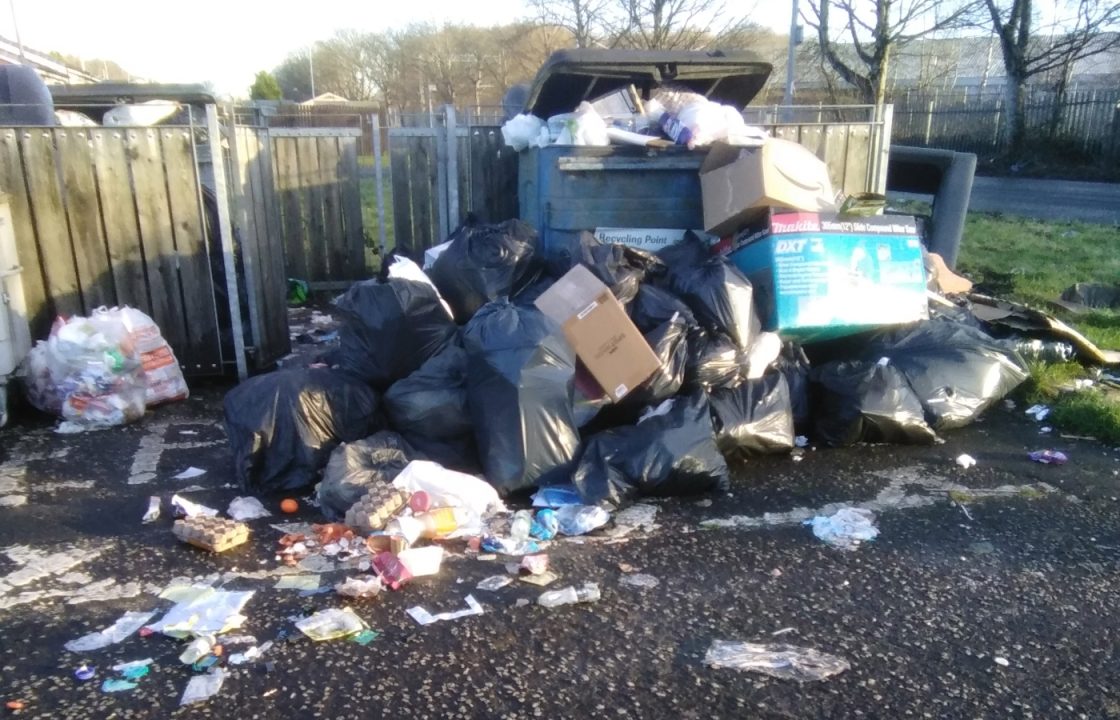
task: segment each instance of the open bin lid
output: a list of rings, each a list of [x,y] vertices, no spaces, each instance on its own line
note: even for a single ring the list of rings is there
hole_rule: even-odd
[[[751,101],[764,86],[772,71],[772,65],[747,52],[642,51],[624,50],[579,49],[556,51],[540,68],[530,88],[525,110],[541,118],[572,111],[584,100],[591,100],[613,91],[633,84],[643,99],[648,99],[652,92],[663,85],[682,87],[720,103],[741,108]]]

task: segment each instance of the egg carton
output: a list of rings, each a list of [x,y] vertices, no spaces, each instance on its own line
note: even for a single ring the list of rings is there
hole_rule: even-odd
[[[172,530],[173,534],[181,541],[212,552],[220,553],[247,542],[249,537],[249,529],[247,525],[233,520],[215,517],[196,516],[175,521]]]
[[[347,512],[345,516],[345,523],[364,532],[382,530],[391,519],[407,506],[411,494],[389,485],[384,485],[370,488]]]

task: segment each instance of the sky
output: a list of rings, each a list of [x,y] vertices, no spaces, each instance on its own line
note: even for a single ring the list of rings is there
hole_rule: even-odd
[[[415,23],[462,23],[484,25],[504,23],[529,16],[525,0],[407,0],[402,2],[359,0],[193,0],[189,3],[169,3],[158,0],[11,0],[22,41],[28,47],[45,52],[53,50],[82,57],[114,60],[132,74],[160,82],[212,82],[218,93],[244,95],[257,70],[274,68],[291,52],[332,35],[338,29],[380,31]],[[780,0],[776,3],[758,3],[751,15],[755,22],[783,32],[788,31],[789,5]],[[12,16],[0,2],[0,35],[15,40]]]

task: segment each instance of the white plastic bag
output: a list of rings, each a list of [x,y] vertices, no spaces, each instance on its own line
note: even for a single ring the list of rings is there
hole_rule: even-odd
[[[605,146],[611,144],[605,121],[599,116],[588,102],[582,102],[574,113],[564,122],[563,127],[556,140],[556,144],[561,145],[588,146]],[[550,119],[549,124],[552,125],[554,119]]]
[[[189,391],[178,362],[170,346],[163,337],[160,329],[153,319],[141,311],[124,305],[119,308],[99,308],[93,313],[109,322],[120,322],[126,330],[128,337],[140,358],[146,387],[146,402],[149,407],[165,402],[183,400],[189,397]]]
[[[793,680],[800,682],[822,680],[850,669],[848,660],[809,648],[780,644],[758,644],[746,642],[714,640],[705,657],[705,663],[714,667],[739,669],[757,672],[780,679]]]
[[[844,550],[854,550],[863,542],[875,539],[880,532],[875,525],[875,517],[872,511],[860,508],[843,508],[830,516],[817,516],[804,522],[811,526],[815,536],[826,543]]]
[[[502,125],[501,132],[506,145],[519,152],[531,146],[539,137],[544,124],[541,119],[529,114],[519,114]]]
[[[424,491],[430,496],[433,507],[457,507],[470,510],[480,516],[485,515],[488,511],[501,512],[506,509],[496,490],[488,483],[473,476],[447,469],[435,462],[418,460],[413,460],[393,480],[394,487],[413,493]]]

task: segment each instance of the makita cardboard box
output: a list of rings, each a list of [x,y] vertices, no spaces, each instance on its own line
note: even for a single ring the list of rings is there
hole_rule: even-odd
[[[755,300],[764,328],[801,342],[834,338],[877,326],[910,322],[928,318],[926,283],[921,244],[915,219],[907,216],[879,216],[863,218],[842,218],[814,213],[771,211],[766,217],[715,247],[749,277],[754,288]]]

